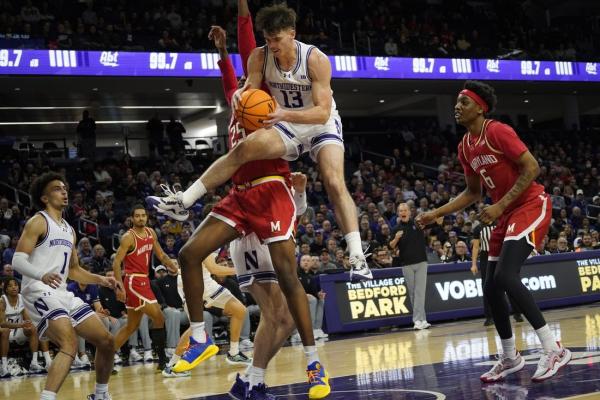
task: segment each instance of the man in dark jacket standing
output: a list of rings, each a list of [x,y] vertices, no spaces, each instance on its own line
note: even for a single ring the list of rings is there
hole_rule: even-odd
[[[410,298],[413,308],[413,316],[414,328],[419,330],[426,329],[431,325],[426,321],[425,306],[425,300],[427,276],[427,266],[426,243],[424,232],[418,227],[410,217],[410,209],[406,203],[401,203],[397,209],[397,222],[392,235],[393,239],[388,243],[394,255],[393,262],[394,267],[401,264]]]

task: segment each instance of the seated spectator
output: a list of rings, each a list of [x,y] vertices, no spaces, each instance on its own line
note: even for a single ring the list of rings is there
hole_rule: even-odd
[[[301,236],[300,241],[301,243],[311,245],[315,241],[316,235],[315,231],[314,226],[311,222],[305,226],[305,233]]]
[[[468,248],[465,242],[463,241],[458,241],[455,246],[455,254],[448,260],[445,262],[454,262],[454,263],[458,262],[462,262],[471,261],[471,259],[469,255],[468,254]]]
[[[326,246],[323,233],[323,230],[320,229],[316,231],[314,240],[310,245],[310,252],[313,254],[318,254],[324,249],[326,249]]]
[[[1,278],[11,278],[15,277],[15,272],[11,264],[4,264],[3,266]]]
[[[325,293],[320,289],[319,271],[310,261],[309,256],[303,256],[300,261],[300,265],[298,271],[298,276],[307,295],[311,315],[314,334],[315,339],[325,338],[329,336],[322,331],[322,328]],[[292,335],[292,341],[295,342],[299,339],[299,334],[297,332]]]
[[[24,305],[24,301],[20,292],[20,286],[18,281],[12,277],[4,281],[3,288],[4,295],[0,296],[0,356],[1,360],[0,369],[0,378],[15,374],[8,368],[8,353],[10,344],[22,345],[29,341],[29,347],[32,355],[32,359],[29,368],[29,372],[38,372],[45,369],[38,363],[38,346],[41,345],[47,370],[50,367],[52,360],[49,353],[48,342],[47,340],[40,342],[36,328],[32,323],[27,312]]]
[[[557,253],[565,253],[573,251],[569,248],[568,244],[568,240],[563,236],[562,236],[558,238],[557,243]]]
[[[390,252],[387,246],[382,246],[375,249],[374,250],[370,264],[371,268],[381,269],[382,268],[388,268],[392,267],[392,257]]]
[[[336,256],[336,252],[338,248],[338,244],[335,238],[329,238],[326,243],[326,248],[329,253],[330,257],[330,260],[335,260]]]
[[[443,253],[440,257],[442,263],[446,263],[451,262],[452,259],[454,255],[454,252],[452,246],[450,242],[445,242],[443,246]]]
[[[343,249],[339,248],[336,250],[335,257],[335,264],[337,269],[344,269],[345,263],[345,253]]]
[[[81,260],[93,257],[93,252],[92,247],[90,241],[87,237],[84,237],[80,239],[80,240],[77,247],[78,254],[78,258]]]
[[[92,273],[101,274],[106,270],[110,268],[112,264],[106,255],[106,252],[104,248],[101,244],[96,244],[93,248],[93,256],[81,260],[82,263],[88,265]]]
[[[189,324],[189,320],[183,308],[183,302],[178,292],[177,281],[177,274],[173,274],[168,271],[166,267],[162,265],[158,265],[155,269],[156,283],[160,290],[164,303],[163,313],[165,318],[165,326],[167,337],[167,343],[166,351],[168,358],[173,355],[181,334],[181,325],[185,325]]]
[[[331,260],[330,254],[327,249],[322,249],[319,259],[318,271],[323,272],[327,270],[335,270],[336,266]]]
[[[179,251],[179,250],[176,246],[176,241],[174,236],[172,235],[167,235],[164,247],[163,248],[164,252],[171,258],[173,259],[177,259],[177,255]]]
[[[587,251],[594,250],[594,248],[592,244],[592,239],[591,234],[587,233],[584,233],[581,240],[581,245],[577,251]]]
[[[19,238],[20,237],[16,235],[11,238],[11,239],[9,247],[5,249],[2,253],[2,263],[5,264],[12,264],[12,260]]]
[[[546,243],[545,249],[548,253],[553,254],[558,253],[558,243],[557,238],[553,237],[549,237]]]
[[[431,246],[427,248],[427,254],[428,264],[430,264],[441,263],[442,261],[441,257],[444,255],[444,251],[441,242],[438,240],[433,240]]]

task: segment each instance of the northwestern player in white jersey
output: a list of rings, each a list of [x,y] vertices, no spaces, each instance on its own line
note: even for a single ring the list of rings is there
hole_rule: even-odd
[[[64,210],[68,205],[68,194],[64,177],[52,172],[40,175],[32,184],[30,191],[33,203],[40,211],[27,221],[17,246],[12,262],[14,269],[23,275],[22,291],[25,307],[41,338],[46,337],[55,343],[59,349],[48,372],[44,390],[41,394],[40,400],[54,400],[69,371],[77,352],[77,335],[94,345],[97,349],[95,359],[96,381],[95,393],[89,395],[87,399],[104,400],[111,398],[108,392],[108,381],[112,370],[114,357],[113,338],[104,325],[87,304],[66,290],[66,278],[86,284],[95,284],[114,288],[118,286],[115,279],[89,273],[80,267],[77,252],[73,250],[76,240],[75,230],[62,218]]]
[[[257,28],[263,32],[267,45],[254,49],[248,61],[248,75],[245,86],[233,95],[233,107],[238,110],[242,92],[250,88],[260,88],[264,82],[279,105],[266,122],[266,127],[256,131],[211,165],[198,180],[185,191],[169,195],[159,200],[155,198],[157,210],[175,218],[207,192],[225,183],[243,165],[251,161],[282,158],[288,160],[296,160],[302,153],[309,152],[312,159],[318,163],[323,182],[336,212],[336,220],[344,233],[350,255],[351,279],[372,279],[372,274],[364,257],[359,233],[356,207],[347,189],[344,179],[344,152],[342,126],[332,94],[331,84],[331,66],[328,57],[317,48],[295,40],[296,13],[282,3],[261,9],[257,14],[256,21]]]
[[[0,377],[4,377],[12,374],[8,367],[8,352],[10,343],[22,345],[28,342],[32,356],[29,372],[38,372],[44,369],[38,362],[38,347],[42,347],[47,369],[52,364],[47,341],[39,341],[37,330],[33,324],[26,310],[23,297],[20,293],[19,282],[14,278],[10,278],[4,281],[3,288],[4,294],[0,298],[0,328],[4,328],[0,335],[0,355],[1,359],[0,370]]]

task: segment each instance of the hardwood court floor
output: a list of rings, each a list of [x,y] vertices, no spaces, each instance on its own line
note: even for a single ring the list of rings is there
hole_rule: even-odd
[[[333,377],[331,399],[566,399],[600,399],[600,310],[599,303],[585,306],[549,311],[545,313],[549,325],[565,346],[573,349],[573,361],[554,378],[542,384],[533,384],[530,380],[539,357],[537,340],[534,332],[527,322],[514,324],[517,345],[528,361],[525,368],[502,383],[482,386],[478,378],[481,373],[490,368],[498,345],[494,328],[483,328],[481,319],[440,324],[435,325],[427,331],[400,330],[393,332],[359,335],[346,339],[319,343],[320,358]],[[236,373],[244,368],[228,365],[220,355],[199,366],[189,378],[165,379],[154,371],[155,365],[140,364],[124,368],[110,380],[110,389],[113,399],[139,400],[144,399],[228,399],[227,392]],[[270,365],[266,379],[278,399],[306,399],[305,363],[301,345],[283,348]],[[44,386],[44,376],[0,380],[0,399],[21,400],[35,400]],[[73,372],[67,378],[58,399],[82,399],[94,390],[94,372]]]

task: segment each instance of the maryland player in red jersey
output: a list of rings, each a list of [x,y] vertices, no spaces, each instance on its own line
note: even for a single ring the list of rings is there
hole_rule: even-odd
[[[556,341],[532,295],[521,281],[520,272],[521,267],[534,248],[540,247],[550,225],[551,213],[551,202],[542,185],[535,182],[540,169],[537,161],[511,127],[498,121],[485,117],[496,106],[496,96],[492,87],[484,83],[476,81],[468,81],[458,95],[455,107],[455,120],[467,130],[458,147],[458,156],[464,170],[467,187],[459,196],[440,208],[417,216],[416,220],[422,226],[430,224],[437,218],[463,209],[481,199],[481,183],[485,187],[494,204],[485,207],[478,218],[485,224],[496,222],[490,241],[488,272],[484,284],[484,295],[489,302],[496,328],[501,340],[503,350],[497,363],[487,372],[480,377],[483,382],[495,382],[523,368],[526,362],[517,351],[509,319],[509,309],[505,292],[513,299],[535,330],[543,348],[543,352],[532,380],[538,382],[554,376],[559,369],[571,360],[571,352]]]
[[[165,254],[160,245],[153,229],[146,227],[147,217],[145,208],[141,205],[135,205],[132,212],[133,227],[122,236],[113,264],[114,275],[116,280],[123,283],[124,291],[118,290],[116,294],[119,300],[126,303],[127,313],[127,324],[117,332],[115,339],[115,350],[120,349],[128,339],[139,327],[141,318],[145,313],[152,321],[152,328],[150,334],[153,349],[156,353],[159,359],[158,369],[162,371],[166,367],[167,359],[164,351],[166,338],[164,326],[164,316],[152,290],[148,274],[152,256],[154,251],[161,263],[174,273],[178,270],[176,263]],[[124,274],[122,276],[121,263],[124,267]]]
[[[293,233],[296,214],[296,208],[291,188],[291,178],[288,163],[281,159],[252,161],[241,166],[232,177],[234,187],[228,196],[216,205],[206,219],[180,251],[179,258],[192,329],[190,345],[173,371],[180,372],[191,369],[207,358],[212,344],[204,330],[202,295],[204,290],[202,272],[197,262],[206,258],[211,252],[241,236],[255,233],[262,242],[268,245],[270,254],[281,289],[286,297],[287,303],[303,341],[308,362],[307,372],[309,377],[309,399],[321,399],[329,394],[328,376],[318,357],[315,344],[307,298],[296,274],[295,244]],[[220,55],[219,63],[225,95],[229,105],[238,86],[234,70],[226,49],[226,33],[221,27],[212,27],[209,36],[214,41]],[[245,1],[240,1],[238,5],[242,14],[238,19],[238,42],[245,74],[250,53],[256,46],[251,18]],[[232,113],[229,129],[229,149],[233,148],[251,134],[240,126]],[[266,350],[261,356],[264,363],[261,367],[263,375],[270,356]],[[267,396],[264,382],[256,381],[261,396]],[[240,396],[245,398],[246,392],[242,390]],[[247,387],[250,392],[254,387]],[[237,398],[233,390],[231,394]]]

